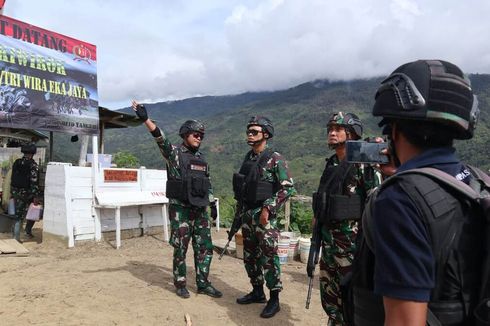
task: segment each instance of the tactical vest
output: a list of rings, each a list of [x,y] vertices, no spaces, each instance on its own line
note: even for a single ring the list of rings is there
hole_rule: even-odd
[[[263,202],[273,196],[279,190],[279,185],[277,181],[271,182],[262,179],[263,170],[273,153],[270,149],[266,149],[253,160],[249,159],[253,151],[248,152],[238,173],[233,174],[233,183],[234,197],[237,201],[242,203],[247,209],[250,209],[262,206]]]
[[[20,158],[15,161],[13,165],[12,171],[11,186],[16,188],[20,188],[27,189],[30,187],[31,179],[31,173],[32,167],[35,163],[32,159],[28,159]]]
[[[355,166],[345,161],[340,162],[340,164],[334,167],[333,163],[334,155],[327,160],[326,166],[322,175],[317,192],[313,193],[313,211],[315,215],[322,224],[326,224],[332,221],[353,220],[357,220],[361,218],[363,207],[362,197],[357,194],[351,194],[347,193],[347,186],[354,176],[355,170]]]
[[[176,199],[186,204],[189,204],[198,207],[205,207],[209,205],[209,190],[211,186],[208,169],[208,165],[202,156],[195,156],[191,151],[183,151],[179,146],[176,150],[179,159],[180,177],[171,176],[169,175],[166,186],[166,194],[168,198]]]
[[[437,182],[426,176],[414,174],[396,175],[396,182],[415,204],[430,236],[435,266],[435,286],[431,293],[427,320],[429,325],[477,325],[472,313],[479,300],[482,276],[481,267],[484,256],[485,222],[477,207],[451,190],[441,187]],[[359,250],[354,261],[351,292],[345,291],[343,295],[346,308],[345,317],[352,325],[374,326],[384,324],[384,310],[382,297],[373,293],[373,283],[375,256],[370,225],[372,225],[372,208],[377,195],[393,182],[394,178],[389,178],[368,201],[363,217],[362,231],[358,235]],[[351,312],[347,306],[354,307]]]

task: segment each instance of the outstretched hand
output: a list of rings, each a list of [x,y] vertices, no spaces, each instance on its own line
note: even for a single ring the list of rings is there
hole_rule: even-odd
[[[148,119],[148,115],[146,109],[143,105],[139,104],[134,100],[132,100],[132,107],[138,117],[142,122],[146,122]]]

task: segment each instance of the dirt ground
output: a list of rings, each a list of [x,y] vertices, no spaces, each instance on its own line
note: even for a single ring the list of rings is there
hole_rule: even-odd
[[[112,241],[90,242],[77,242],[76,247],[68,249],[65,243],[55,240],[42,239],[41,225],[37,223],[34,230],[35,238],[23,243],[30,252],[29,257],[0,257],[0,324],[6,325],[186,325],[185,314],[189,315],[193,325],[325,325],[327,320],[320,303],[317,276],[315,282],[310,309],[305,309],[308,279],[305,274],[305,265],[297,261],[283,265],[282,274],[284,289],[281,293],[281,311],[271,320],[258,317],[265,304],[238,305],[234,302],[236,298],[248,292],[251,288],[242,261],[226,254],[220,262],[216,251],[211,265],[210,280],[225,296],[217,299],[196,293],[195,276],[191,249],[187,256],[189,299],[181,299],[174,294],[172,271],[172,247],[163,241],[163,234],[123,240],[120,250],[114,249]],[[213,239],[225,239],[224,229],[218,233],[213,230]],[[0,234],[4,239],[9,235]]]

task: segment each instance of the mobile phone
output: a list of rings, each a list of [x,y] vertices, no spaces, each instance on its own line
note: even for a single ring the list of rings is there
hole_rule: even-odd
[[[387,155],[381,153],[382,150],[388,148],[388,143],[386,142],[376,143],[378,142],[354,141],[346,141],[346,158],[347,162],[352,163],[371,163],[386,164],[390,161]]]

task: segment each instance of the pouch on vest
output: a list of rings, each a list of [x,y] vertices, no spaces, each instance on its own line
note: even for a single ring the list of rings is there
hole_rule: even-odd
[[[187,201],[187,198],[185,189],[183,181],[180,179],[168,179],[166,183],[166,196],[169,198],[176,199],[182,201]]]
[[[359,195],[338,195],[332,194],[329,196],[328,209],[328,216],[330,221],[356,220],[360,220],[362,212],[361,207],[362,207],[361,198]]]
[[[243,189],[246,175],[239,173],[234,173],[233,175],[233,179],[232,183],[233,185],[234,199],[237,200],[241,200],[241,199],[243,195]]]
[[[259,206],[266,200],[272,197],[274,193],[273,190],[273,184],[269,182],[265,181],[258,180],[252,180],[247,186],[248,191],[246,195],[246,202]]]
[[[202,161],[198,160],[190,160],[188,169],[187,170],[188,175],[187,180],[187,194],[188,200],[191,205],[201,207],[205,207],[209,205],[209,200],[208,196],[209,190],[211,186],[210,181],[208,177],[207,164]]]

